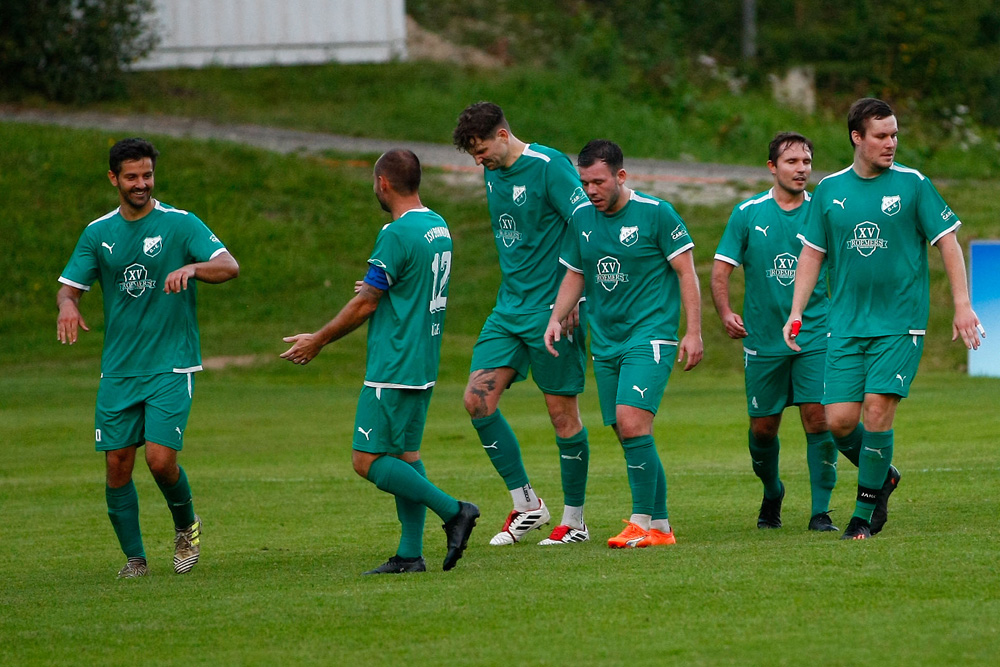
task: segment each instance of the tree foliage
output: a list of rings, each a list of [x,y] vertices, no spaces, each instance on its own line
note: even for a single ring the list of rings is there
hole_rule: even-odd
[[[1000,127],[1000,0],[846,0],[837,3],[802,0],[771,0],[757,3],[757,57],[752,63],[741,60],[742,2],[735,0],[551,0],[408,0],[407,9],[426,27],[494,51],[512,62],[534,62],[555,66],[569,65],[576,74],[594,77],[603,85],[622,86],[638,94],[657,94],[668,100],[685,95],[692,83],[705,87],[704,70],[694,66],[700,56],[710,56],[715,62],[752,81],[763,81],[767,73],[781,73],[793,66],[810,66],[815,72],[819,92],[829,97],[876,94],[891,101],[949,115],[966,108],[980,121]]]
[[[31,92],[40,93],[50,99],[69,102],[85,102],[110,96],[122,90],[122,75],[125,67],[150,52],[157,42],[150,24],[153,7],[153,0],[12,0],[0,3],[0,78],[4,83],[5,94],[9,96]]]

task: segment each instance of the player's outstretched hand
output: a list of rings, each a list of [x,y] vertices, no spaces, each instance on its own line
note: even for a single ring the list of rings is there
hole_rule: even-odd
[[[792,314],[782,329],[784,340],[789,348],[796,352],[801,352],[801,347],[794,341],[798,334],[798,329],[801,325],[801,318]]]
[[[57,322],[57,339],[63,344],[73,344],[77,341],[78,333],[78,328],[88,332],[89,330],[77,306],[73,302],[66,300],[60,307],[59,316]]]
[[[554,346],[554,343],[560,341],[563,328],[563,325],[558,321],[550,320],[544,335],[544,343],[546,348],[554,357],[558,357],[559,355]]]
[[[681,341],[679,347],[678,363],[684,360],[686,354],[687,360],[683,370],[688,371],[694,368],[703,359],[703,342],[701,336],[698,334],[687,333]]]
[[[733,339],[739,339],[747,337],[748,333],[745,328],[744,323],[740,315],[734,312],[731,312],[722,318],[722,322],[728,336]]]
[[[981,343],[980,337],[985,340],[986,332],[975,312],[970,307],[960,312],[956,311],[953,323],[953,341],[961,338],[967,349],[978,349]]]
[[[193,264],[188,264],[170,273],[167,277],[164,283],[164,292],[168,294],[173,293],[178,293],[188,288],[188,283],[195,275],[195,268]]]
[[[317,340],[315,334],[304,333],[282,338],[284,342],[293,343],[292,347],[280,355],[280,357],[296,364],[304,365],[317,356],[322,347]]]

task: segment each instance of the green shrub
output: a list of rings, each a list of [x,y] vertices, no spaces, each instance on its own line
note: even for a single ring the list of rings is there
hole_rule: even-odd
[[[125,67],[148,53],[156,46],[157,38],[150,26],[153,8],[153,0],[33,0],[29,2],[0,2],[0,78],[4,83],[4,95],[15,98],[26,93],[39,93],[49,99],[64,102],[85,102],[110,97],[123,90],[122,75]]]

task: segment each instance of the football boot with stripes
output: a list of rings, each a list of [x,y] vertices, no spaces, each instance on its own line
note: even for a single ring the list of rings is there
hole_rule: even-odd
[[[183,529],[175,529],[175,538],[174,569],[176,573],[181,574],[190,571],[198,561],[200,553],[200,539],[202,523],[200,517],[196,515],[193,524]]]
[[[638,525],[627,520],[622,521],[627,524],[625,529],[619,534],[609,539],[607,544],[611,548],[643,548],[651,545],[649,538],[649,531],[645,530]]]
[[[555,527],[552,531],[548,538],[542,540],[537,544],[542,545],[547,545],[568,544],[589,541],[589,532],[585,524],[582,529],[573,528],[564,524]]]
[[[128,559],[126,563],[117,574],[117,578],[122,579],[126,579],[142,577],[147,574],[147,562],[145,558],[137,557],[133,557]]]
[[[539,499],[540,505],[538,509],[526,511],[511,511],[504,524],[503,529],[490,540],[490,545],[497,546],[514,544],[533,529],[539,529],[550,521],[550,513],[543,500]]]

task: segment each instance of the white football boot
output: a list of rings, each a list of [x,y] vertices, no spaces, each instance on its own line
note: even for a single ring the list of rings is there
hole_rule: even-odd
[[[502,530],[490,540],[490,545],[497,546],[508,545],[516,543],[525,535],[533,529],[538,529],[550,521],[550,513],[543,500],[539,499],[540,505],[538,509],[527,511],[511,511],[506,520]]]

